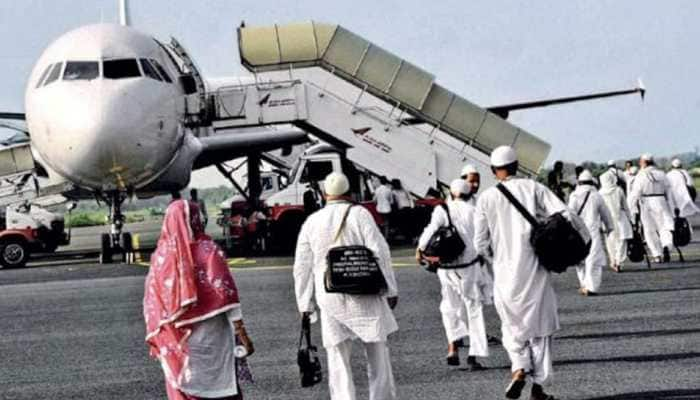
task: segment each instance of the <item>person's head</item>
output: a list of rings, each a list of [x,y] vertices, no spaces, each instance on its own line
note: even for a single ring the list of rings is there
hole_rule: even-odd
[[[577,178],[583,172],[584,168],[585,167],[580,166],[576,166],[575,169],[575,174]]]
[[[654,165],[654,159],[652,154],[648,153],[645,153],[640,156],[639,164],[640,168],[644,168],[648,166]]]
[[[584,169],[578,176],[577,181],[579,185],[588,185],[595,186],[595,182],[592,174],[590,170],[586,169]]]
[[[350,187],[349,182],[347,178],[344,174],[337,172],[332,172],[325,178],[324,183],[325,198],[328,200],[349,199],[350,191]]]
[[[480,185],[480,174],[476,168],[472,164],[468,164],[463,167],[460,175],[461,179],[466,181],[470,188],[472,194],[476,194],[478,192]]]
[[[450,193],[453,199],[460,199],[467,200],[472,195],[470,187],[464,179],[456,179],[451,182],[450,187]]]
[[[386,176],[381,176],[380,175],[379,180],[381,184],[381,185],[385,185],[389,183],[388,178],[387,180]]]
[[[181,195],[180,191],[171,191],[171,200],[177,200],[181,199]]]
[[[608,170],[609,169],[615,169],[617,168],[616,161],[614,160],[609,160],[607,163]]]
[[[490,160],[492,171],[498,180],[504,180],[511,176],[516,175],[518,168],[518,163],[517,156],[513,148],[509,146],[499,146],[491,153]]]
[[[194,202],[181,199],[178,199],[171,202],[166,210],[163,225],[163,230],[167,230],[170,236],[175,235],[187,236],[189,241],[196,239],[198,235],[204,233],[204,229],[201,219],[198,205]]]
[[[198,200],[198,193],[197,189],[194,188],[190,190],[190,198],[195,201]]]
[[[683,168],[682,167],[682,163],[679,158],[674,158],[676,159],[673,159],[671,164],[672,168],[677,169]]]
[[[553,170],[557,172],[561,172],[563,169],[563,162],[561,161],[555,161],[553,166]]]
[[[630,160],[629,160],[625,162],[624,167],[626,171],[629,171],[631,167],[632,168],[634,163]]]
[[[391,180],[391,184],[392,188],[396,190],[400,190],[402,189],[402,185],[400,180],[396,178],[395,178]]]

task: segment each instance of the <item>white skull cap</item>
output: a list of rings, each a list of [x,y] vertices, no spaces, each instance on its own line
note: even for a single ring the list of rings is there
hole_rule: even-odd
[[[491,153],[490,160],[492,167],[502,167],[513,163],[517,161],[517,156],[513,148],[509,146],[499,146]]]
[[[616,166],[616,161],[614,160],[609,160],[607,164],[607,166],[612,167],[612,166]]]
[[[641,160],[648,161],[653,161],[653,155],[650,153],[645,153],[640,156]]]
[[[586,181],[593,181],[593,177],[591,171],[587,170],[589,169],[584,169],[579,176],[578,179],[579,182]]]
[[[460,177],[461,176],[463,177],[471,174],[477,174],[479,173],[477,169],[471,164],[467,164],[462,168]]]
[[[675,158],[674,160],[673,158],[671,165],[675,168],[680,168],[682,166],[682,162],[677,158]]]
[[[460,194],[469,194],[470,192],[470,188],[466,181],[462,179],[455,179],[451,182],[450,187],[450,192],[457,195]]]
[[[344,174],[336,172],[332,172],[325,178],[324,183],[324,189],[326,194],[332,196],[339,196],[347,193],[349,189],[349,182],[347,178]]]

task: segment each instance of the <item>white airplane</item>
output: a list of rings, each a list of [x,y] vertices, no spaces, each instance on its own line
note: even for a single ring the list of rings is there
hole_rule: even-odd
[[[0,113],[0,119],[26,119],[32,151],[38,164],[48,171],[49,178],[55,179],[54,175],[73,183],[79,190],[67,195],[74,198],[96,198],[110,205],[111,233],[102,235],[102,257],[107,262],[112,253],[127,246],[131,239],[128,234],[122,235],[123,217],[121,211],[121,203],[132,194],[144,197],[181,190],[188,185],[192,170],[250,154],[278,148],[305,140],[305,134],[300,131],[265,131],[241,133],[215,133],[209,128],[195,126],[199,110],[187,110],[186,95],[196,93],[204,94],[206,83],[200,77],[194,65],[179,44],[166,44],[129,26],[126,0],[120,0],[120,24],[104,23],[80,27],[59,37],[43,52],[30,75],[25,96],[25,113]],[[240,83],[240,78],[227,83]]]

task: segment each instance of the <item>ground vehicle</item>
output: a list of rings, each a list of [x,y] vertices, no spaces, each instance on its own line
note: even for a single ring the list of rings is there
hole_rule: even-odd
[[[55,251],[58,246],[69,244],[69,236],[65,231],[65,225],[63,216],[39,207],[26,203],[6,207],[5,217],[2,223],[2,231],[0,231],[0,265],[6,268],[17,268],[25,265],[31,253],[36,252],[50,253]]]

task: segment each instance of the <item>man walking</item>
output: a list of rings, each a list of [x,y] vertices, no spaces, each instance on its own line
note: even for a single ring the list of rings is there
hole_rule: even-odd
[[[396,400],[396,391],[387,342],[387,336],[399,328],[391,310],[397,303],[397,288],[388,245],[369,212],[361,206],[354,206],[350,201],[350,186],[346,175],[334,172],[327,176],[323,185],[326,195],[326,206],[308,217],[298,236],[293,273],[297,305],[301,314],[314,312],[313,300],[314,294],[319,307],[323,344],[327,352],[330,396],[331,400],[355,400],[355,388],[352,376],[350,360],[353,342],[360,342],[367,356],[370,400]],[[386,293],[374,295],[357,295],[326,292],[324,284],[324,274],[328,268],[326,256],[331,248],[341,246],[362,245],[371,250],[376,257],[387,285]]]
[[[670,193],[676,206],[674,214],[682,218],[686,218],[700,212],[700,209],[695,205],[693,195],[695,191],[693,180],[685,169],[683,169],[681,161],[675,158],[672,162],[672,169],[666,174],[670,185]]]
[[[541,266],[529,240],[533,227],[495,186],[485,191],[478,199],[475,217],[475,247],[480,254],[488,256],[493,249],[493,267],[495,283],[494,302],[502,323],[502,341],[511,361],[512,379],[506,390],[506,398],[519,399],[529,374],[532,378],[531,400],[545,400],[554,398],[545,393],[543,387],[549,383],[552,373],[552,356],[551,352],[552,334],[560,328],[556,297],[549,272]],[[500,146],[491,153],[491,167],[498,181],[513,194],[532,215],[549,215],[562,211],[565,217],[571,218],[565,204],[551,191],[535,181],[516,177],[518,162],[515,151],[510,146]]]

